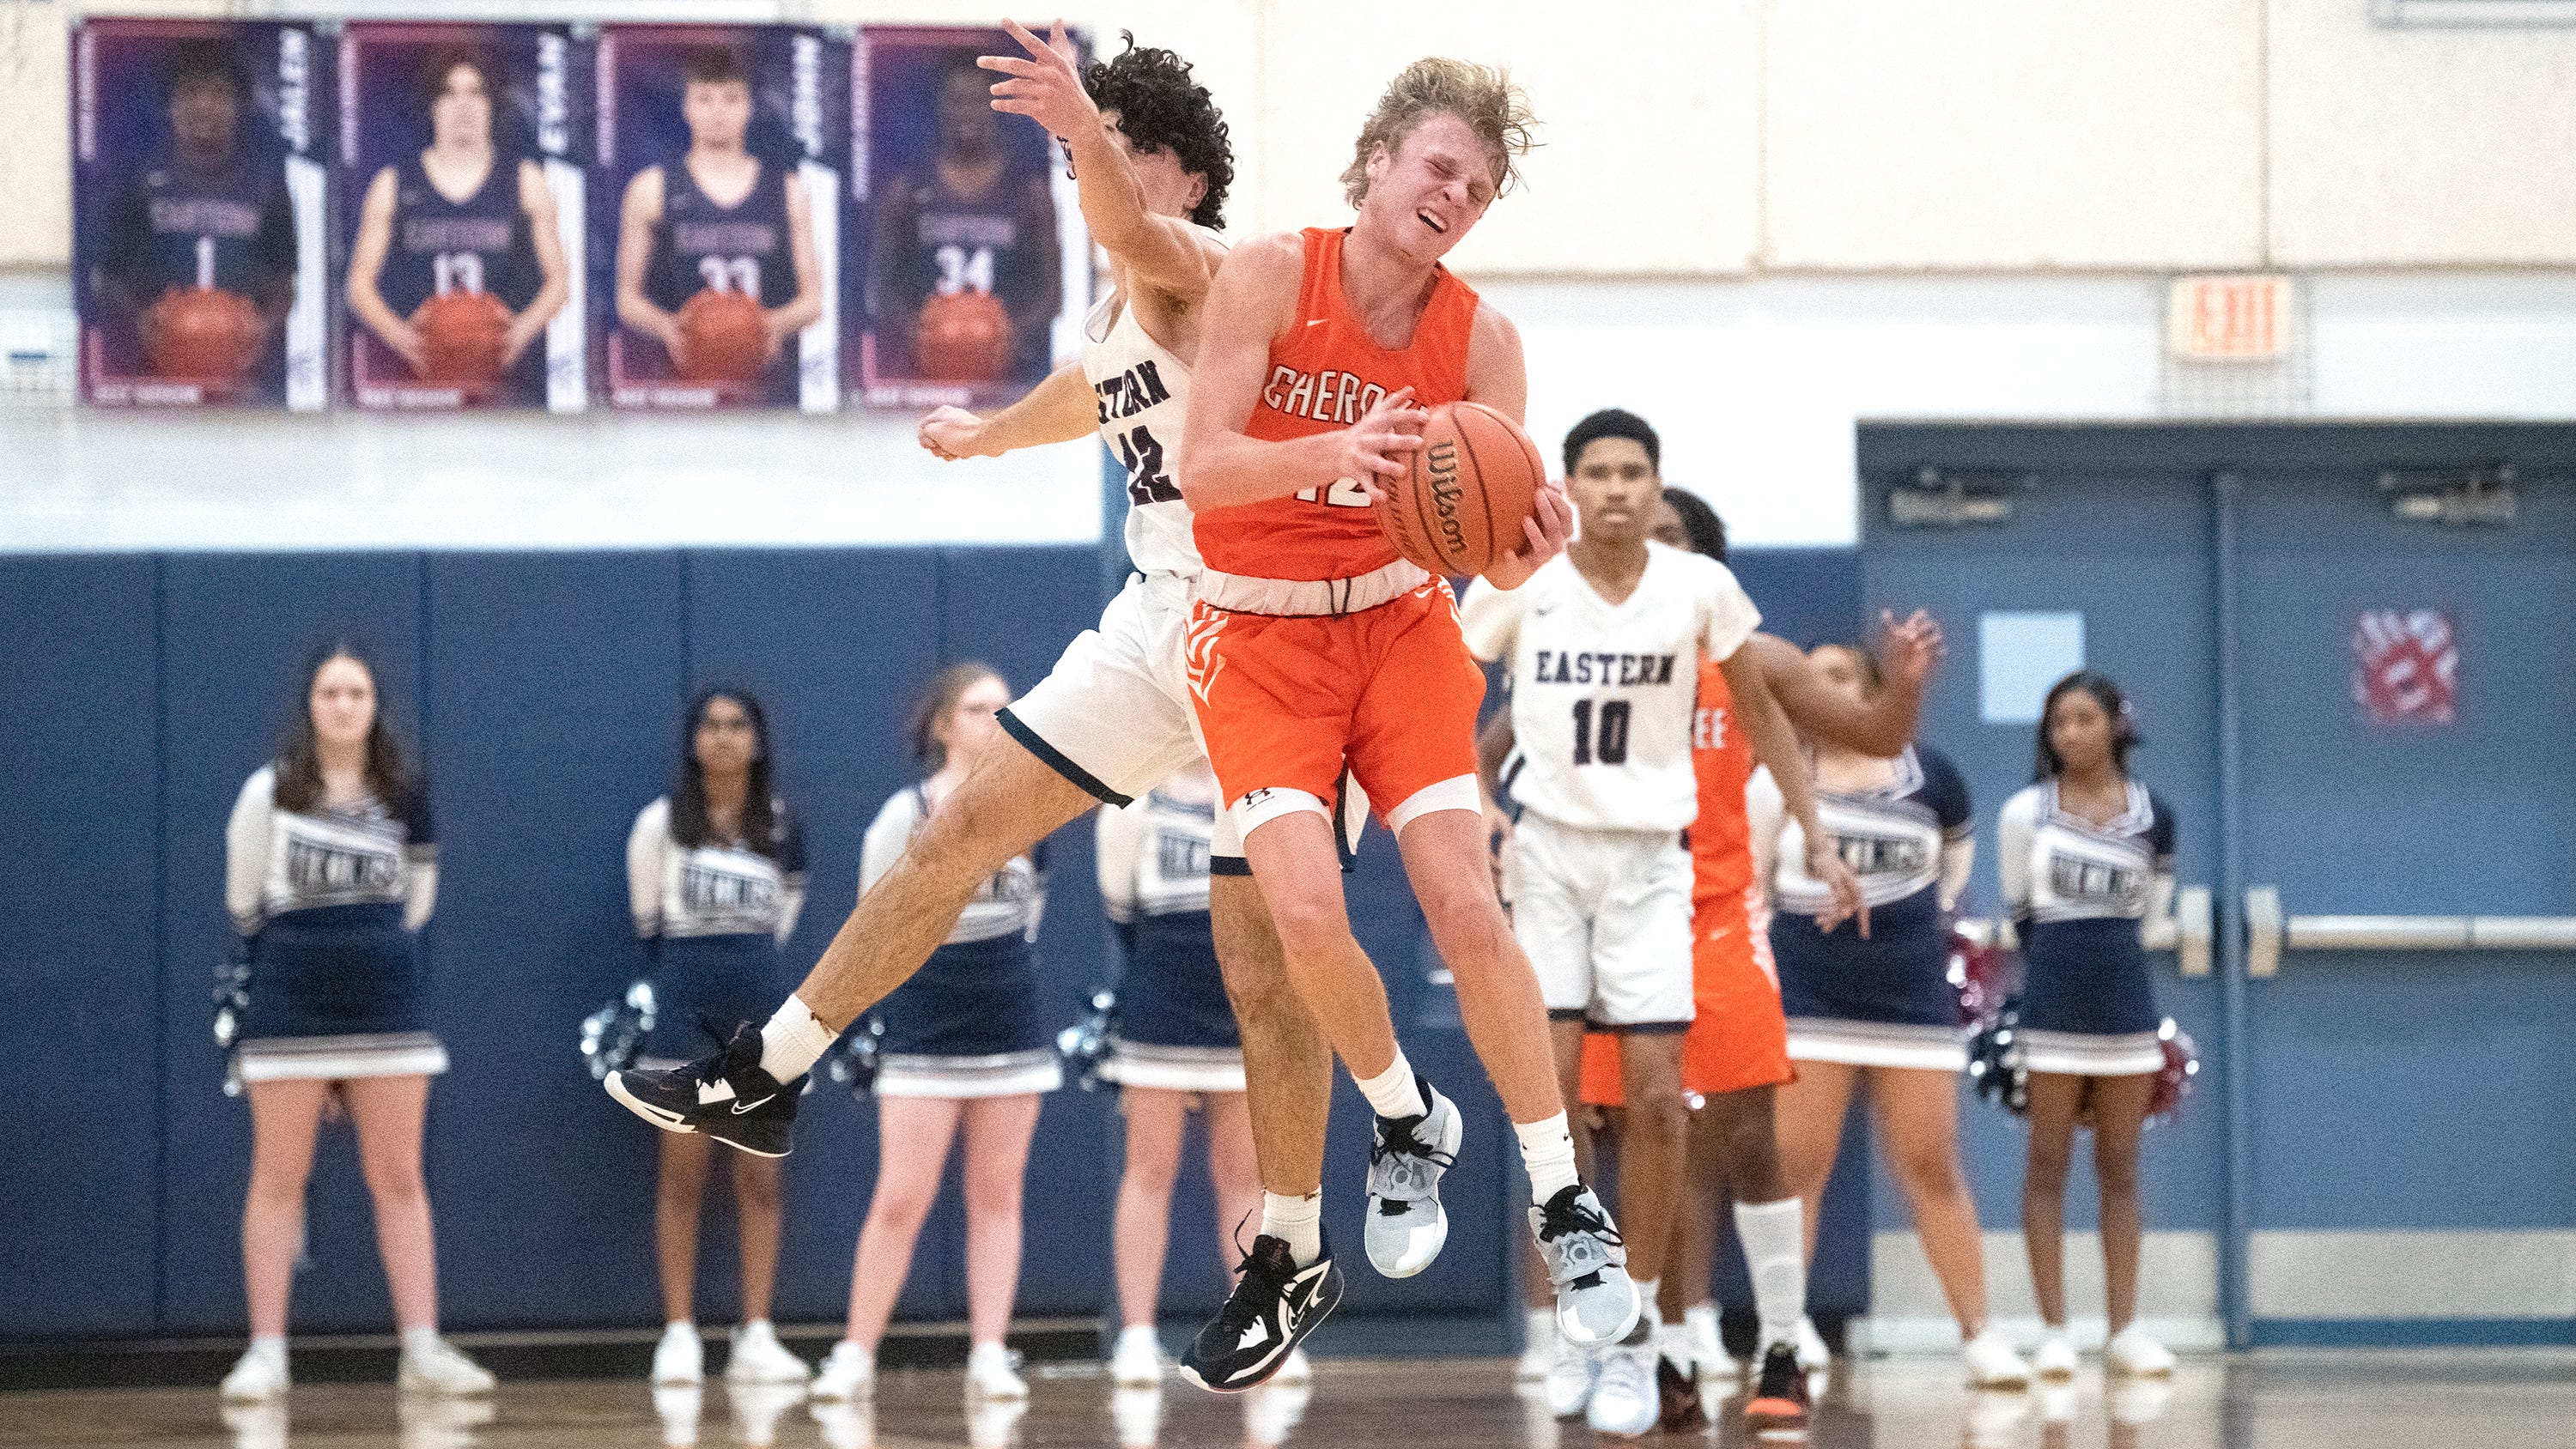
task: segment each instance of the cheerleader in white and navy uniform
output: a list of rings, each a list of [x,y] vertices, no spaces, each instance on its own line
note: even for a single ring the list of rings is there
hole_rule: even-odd
[[[2035,1292],[2048,1333],[2036,1359],[2043,1376],[2070,1376],[2077,1361],[2066,1327],[2063,1278],[2063,1195],[2077,1126],[2092,1127],[2106,1277],[2107,1367],[2133,1376],[2170,1373],[2173,1357],[2133,1322],[2142,1228],[2136,1175],[2140,1140],[2163,1055],[2141,928],[2166,920],[2173,892],[2174,820],[2165,803],[2127,773],[2136,738],[2129,707],[2116,683],[2083,670],[2057,683],[2047,697],[2035,743],[2037,782],[2009,799],[1999,816],[1999,880],[2020,941],[2024,967],[2018,1037],[2028,1078],[2029,1151],[2022,1213]]]
[[[676,788],[640,811],[627,842],[627,868],[634,927],[654,958],[655,1028],[642,1053],[646,1064],[675,1065],[689,1058],[701,1019],[726,1024],[767,1004],[787,982],[778,947],[792,934],[804,898],[806,870],[800,822],[775,791],[772,752],[763,707],[747,690],[702,692],[687,712]],[[714,1142],[704,1135],[661,1133],[655,1240],[667,1324],[651,1370],[656,1385],[695,1385],[702,1380],[702,1346],[692,1316],[699,1224]],[[737,1151],[730,1156],[740,1235],[742,1312],[726,1371],[730,1383],[802,1383],[808,1368],[777,1341],[769,1319],[781,1226],[780,1160]]]
[[[883,1027],[879,1073],[880,1163],[870,1206],[857,1246],[847,1329],[814,1382],[820,1398],[864,1398],[873,1382],[874,1354],[908,1272],[917,1235],[937,1193],[952,1139],[963,1136],[969,1348],[968,1392],[978,1399],[1025,1398],[1027,1391],[1004,1346],[1022,1256],[1022,1182],[1042,1096],[1062,1084],[1052,1033],[1040,1018],[1033,946],[1044,902],[1043,877],[1031,856],[1012,858],[977,890],[941,948],[870,1013]],[[996,715],[1010,700],[1007,683],[989,666],[970,662],[949,666],[933,679],[913,720],[912,743],[933,774],[887,801],[864,837],[861,895],[895,865],[912,836],[1000,735]]]
[[[1892,758],[1875,758],[1819,739],[1814,762],[1820,817],[1863,887],[1868,935],[1848,926],[1822,933],[1816,919],[1830,898],[1802,867],[1804,836],[1795,820],[1781,820],[1776,787],[1762,775],[1749,793],[1758,872],[1770,884],[1774,914],[1769,932],[1797,1076],[1777,1094],[1777,1132],[1782,1166],[1794,1194],[1820,1202],[1830,1176],[1852,1098],[1866,1088],[1886,1160],[1907,1199],[1917,1234],[1960,1328],[1966,1376],[1980,1388],[2024,1385],[2031,1371],[1999,1333],[1989,1332],[1979,1228],[1956,1146],[1957,1079],[1967,1056],[1956,991],[1947,979],[1950,912],[1967,880],[1974,852],[1967,786],[1947,758],[1914,745]],[[1881,688],[1878,665],[1865,651],[1828,644],[1811,652],[1813,667],[1830,684],[1865,703]],[[1805,1228],[1812,1256],[1816,1221],[1811,1215]]]
[[[1202,762],[1177,773],[1125,807],[1103,807],[1097,825],[1097,865],[1104,906],[1125,948],[1108,1058],[1100,1075],[1120,1084],[1126,1141],[1125,1164],[1114,1213],[1113,1257],[1122,1328],[1113,1354],[1112,1377],[1121,1388],[1159,1383],[1162,1367],[1155,1327],[1172,1197],[1192,1105],[1204,1109],[1220,1253],[1231,1267],[1232,1229],[1260,1208],[1240,1035],[1217,965],[1209,901],[1209,870],[1218,786],[1212,770]]]
[[[293,1266],[303,1246],[304,1199],[319,1124],[336,1089],[354,1125],[402,1343],[399,1380],[405,1390],[463,1394],[489,1393],[493,1377],[438,1337],[434,1228],[421,1163],[428,1078],[448,1069],[446,1050],[428,1029],[415,936],[431,914],[435,890],[435,840],[425,788],[379,716],[373,672],[353,651],[334,646],[306,672],[300,720],[282,754],[244,783],[227,828],[226,905],[250,947],[248,1002],[239,1022],[236,1066],[250,1101],[255,1142],[242,1236],[252,1344],[221,1385],[226,1400],[256,1402],[277,1398],[289,1387],[285,1334]]]

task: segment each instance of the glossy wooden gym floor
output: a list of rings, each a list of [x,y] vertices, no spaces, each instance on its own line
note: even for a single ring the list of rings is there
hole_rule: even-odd
[[[1578,1419],[1560,1423],[1511,1388],[1509,1362],[1494,1360],[1322,1360],[1313,1389],[1217,1398],[1175,1381],[1159,1391],[1114,1392],[1094,1367],[1037,1365],[1026,1410],[962,1411],[956,1372],[904,1371],[888,1374],[872,1407],[807,1405],[792,1388],[755,1399],[711,1385],[701,1394],[652,1392],[636,1381],[510,1382],[488,1403],[400,1403],[389,1385],[300,1385],[282,1410],[219,1410],[211,1388],[23,1392],[0,1395],[0,1446],[146,1445],[169,1449],[647,1449],[662,1445],[779,1446],[783,1449],[1042,1449],[1046,1446],[1369,1449],[1445,1449],[1449,1446],[1578,1449],[1593,1437]],[[1805,1442],[1825,1449],[2496,1449],[2576,1445],[2576,1354],[2537,1351],[2288,1353],[2188,1361],[2170,1385],[2107,1385],[2092,1368],[2070,1386],[2026,1394],[1977,1394],[1961,1389],[1947,1360],[1872,1361],[1837,1371]],[[1706,1435],[1654,1437],[1645,1443],[1753,1446],[1730,1405],[1711,1403],[1716,1427]]]

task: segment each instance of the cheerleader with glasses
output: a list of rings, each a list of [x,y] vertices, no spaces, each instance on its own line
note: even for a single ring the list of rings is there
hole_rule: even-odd
[[[2063,1195],[2077,1127],[2092,1127],[2107,1300],[2106,1366],[2116,1373],[2158,1377],[2172,1372],[2174,1357],[2134,1322],[2142,1229],[2137,1185],[2139,1146],[2163,1057],[2141,923],[2166,921],[2173,892],[2174,820],[2168,806],[2127,772],[2137,738],[2128,704],[2115,682],[2083,670],[2056,683],[2047,697],[2036,739],[2036,783],[2013,796],[2001,811],[1999,876],[2025,961],[2018,1037],[2028,1078],[2029,1145],[2022,1220],[2035,1291],[2048,1332],[2035,1360],[2043,1377],[2071,1377],[2077,1358],[2067,1331],[2063,1273]]]
[[[248,944],[251,973],[235,1063],[252,1108],[253,1160],[243,1219],[243,1252],[252,1344],[221,1384],[224,1399],[235,1402],[274,1401],[289,1388],[285,1333],[294,1263],[303,1248],[305,1196],[320,1123],[336,1095],[352,1122],[401,1339],[398,1383],[405,1392],[469,1395],[491,1392],[494,1378],[438,1336],[434,1225],[421,1163],[429,1077],[447,1070],[446,1050],[428,1029],[416,936],[431,914],[435,891],[434,841],[426,785],[381,719],[373,671],[353,649],[333,645],[307,668],[295,726],[277,760],[253,773],[240,792],[227,829],[226,904]]]
[[[1967,1061],[1956,992],[1947,979],[1949,914],[1968,878],[1974,844],[1968,791],[1953,765],[1935,750],[1910,744],[1890,758],[1870,755],[1819,740],[1813,757],[1820,815],[1871,907],[1870,933],[1818,929],[1826,891],[1801,868],[1803,836],[1795,819],[1784,820],[1768,776],[1757,777],[1751,803],[1759,878],[1770,881],[1775,911],[1770,930],[1797,1077],[1777,1097],[1777,1130],[1783,1170],[1793,1191],[1806,1202],[1822,1201],[1852,1099],[1865,1089],[1891,1171],[1906,1198],[1918,1236],[1960,1328],[1965,1377],[1981,1389],[2026,1386],[2031,1369],[1988,1322],[1979,1227],[1957,1146],[1958,1078]],[[1854,700],[1872,699],[1883,685],[1879,665],[1865,650],[1826,644],[1811,655],[1817,669]],[[1818,1218],[1805,1218],[1807,1254],[1812,1258]],[[1810,1358],[1822,1341],[1802,1328]]]
[[[1004,1343],[1021,1264],[1023,1179],[1042,1098],[1063,1080],[1052,1036],[1040,1020],[1033,946],[1044,902],[1043,879],[1032,856],[1022,854],[985,882],[923,969],[879,1003],[882,1060],[876,1080],[881,1162],[855,1257],[846,1335],[820,1368],[812,1392],[827,1401],[871,1397],[876,1353],[910,1266],[919,1231],[935,1199],[952,1142],[962,1136],[970,1347],[966,1388],[971,1401],[1026,1399],[1028,1392]],[[931,775],[887,801],[864,838],[861,895],[892,869],[917,831],[1001,737],[996,715],[1010,702],[1009,686],[989,665],[954,664],[935,676],[913,718],[912,743]]]
[[[763,708],[747,690],[702,692],[687,711],[674,789],[639,812],[626,847],[630,901],[636,931],[654,954],[655,1028],[642,1053],[647,1064],[675,1065],[690,1056],[701,1019],[726,1023],[770,1000],[785,982],[779,947],[793,932],[805,893],[805,852],[798,820],[775,792],[772,752]],[[656,1201],[656,1245],[667,1324],[651,1370],[656,1385],[694,1385],[702,1381],[702,1345],[692,1315],[701,1209],[714,1143],[707,1135],[663,1133]],[[725,1377],[734,1384],[803,1383],[809,1371],[776,1338],[769,1319],[782,1227],[780,1160],[744,1152],[732,1154],[732,1177],[740,1236],[742,1323],[735,1332]]]

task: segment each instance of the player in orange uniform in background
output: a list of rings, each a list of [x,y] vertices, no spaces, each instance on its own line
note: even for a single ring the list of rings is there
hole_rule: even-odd
[[[1432,58],[1408,67],[1383,95],[1343,176],[1356,225],[1259,238],[1231,252],[1211,291],[1180,480],[1205,562],[1188,632],[1192,691],[1211,759],[1285,949],[1290,979],[1377,1113],[1365,1247],[1380,1272],[1401,1278],[1425,1269],[1446,1239],[1437,1185],[1462,1140],[1458,1109],[1412,1070],[1396,1040],[1382,982],[1351,933],[1342,895],[1334,806],[1347,772],[1384,813],[1439,953],[1452,971],[1466,1027],[1518,1132],[1537,1202],[1530,1216],[1558,1292],[1558,1323],[1571,1342],[1613,1343],[1629,1331],[1640,1308],[1614,1228],[1576,1172],[1537,982],[1499,907],[1486,866],[1472,733],[1484,686],[1445,582],[1395,554],[1368,508],[1380,479],[1405,473],[1428,405],[1473,399],[1518,420],[1528,384],[1515,328],[1439,264],[1508,184],[1529,139],[1525,97],[1498,71]],[[1232,1298],[1184,1357],[1183,1370],[1211,1389],[1257,1384],[1339,1299],[1340,1279],[1318,1229],[1319,1193],[1266,1195],[1262,1228]],[[1523,547],[1487,572],[1497,587],[1514,588],[1563,547],[1569,524],[1560,489],[1541,487]]]

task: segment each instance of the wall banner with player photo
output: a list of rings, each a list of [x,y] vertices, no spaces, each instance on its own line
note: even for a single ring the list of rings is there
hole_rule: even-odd
[[[338,158],[344,234],[341,327],[346,398],[363,407],[432,411],[471,407],[546,407],[557,412],[581,412],[587,399],[584,254],[585,185],[591,150],[591,40],[562,25],[352,23],[339,38],[341,124]]]
[[[851,43],[846,32],[815,27],[612,25],[601,28],[596,52],[597,152],[589,227],[593,355],[612,406],[667,410],[773,406],[832,413],[841,405],[841,196],[850,172],[848,106]]]
[[[329,396],[331,197],[328,169],[337,117],[329,37],[315,24],[86,18],[77,22],[71,52],[75,175],[73,266],[81,327],[80,376],[85,399],[112,406],[284,406],[302,412],[323,409]]]
[[[1048,373],[1058,352],[1074,347],[1091,290],[1090,247],[1058,146],[1034,121],[993,111],[989,86],[1006,77],[976,67],[978,55],[1021,56],[1021,46],[998,27],[869,27],[853,61],[854,187],[849,212],[857,262],[844,294],[854,319],[850,359],[870,407],[987,406],[1022,394]],[[1089,38],[1075,34],[1076,53],[1088,64]]]

